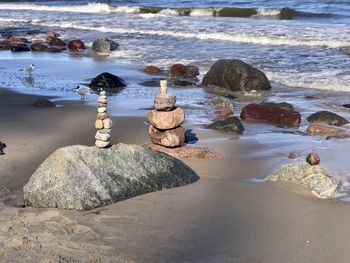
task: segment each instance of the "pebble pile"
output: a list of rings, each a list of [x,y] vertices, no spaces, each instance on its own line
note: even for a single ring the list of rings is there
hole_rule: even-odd
[[[152,143],[166,147],[172,148],[182,146],[185,141],[185,129],[180,126],[184,123],[185,117],[184,111],[182,109],[175,106],[176,102],[176,96],[171,94],[167,94],[167,83],[164,79],[163,81],[161,81],[160,93],[155,96],[154,105],[155,109],[148,112],[147,117],[150,123],[149,133]]]
[[[111,119],[108,117],[107,110],[107,99],[106,92],[102,91],[99,95],[97,102],[98,102],[98,111],[97,118],[95,123],[95,127],[97,130],[95,137],[96,140],[95,145],[100,148],[105,148],[111,145],[110,139],[110,135],[113,124]]]

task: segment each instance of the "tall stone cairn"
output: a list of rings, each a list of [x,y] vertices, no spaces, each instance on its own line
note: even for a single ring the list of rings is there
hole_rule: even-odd
[[[105,90],[100,92],[97,102],[98,104],[98,109],[97,118],[95,123],[95,127],[97,130],[95,137],[96,140],[95,145],[100,148],[105,148],[111,145],[110,139],[110,135],[113,124],[111,119],[108,117],[107,110],[107,98]]]
[[[171,94],[167,94],[167,81],[161,80],[160,93],[155,96],[154,103],[154,109],[147,113],[147,117],[151,125],[149,127],[149,135],[153,144],[161,145],[162,146],[171,148],[178,147],[183,145],[185,141],[185,129],[181,126],[185,120],[185,115],[183,110],[175,106],[176,102],[176,96]]]

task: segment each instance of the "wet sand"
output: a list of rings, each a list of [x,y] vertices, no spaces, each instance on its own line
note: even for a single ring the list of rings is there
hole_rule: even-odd
[[[274,141],[265,144],[249,135],[240,138],[194,126],[188,126],[199,138],[198,145],[214,149],[224,154],[224,158],[216,160],[183,160],[197,172],[201,179],[196,183],[183,187],[143,195],[87,212],[81,212],[51,209],[19,208],[15,206],[22,192],[22,188],[38,165],[56,148],[72,144],[94,145],[94,125],[96,109],[79,101],[58,101],[63,107],[40,109],[31,106],[36,96],[19,94],[0,88],[0,140],[6,143],[5,155],[0,156],[0,185],[5,186],[0,189],[0,262],[7,262],[255,262],[347,262],[350,256],[348,239],[350,231],[347,225],[350,212],[348,203],[337,200],[321,200],[314,197],[302,187],[288,184],[256,183],[254,178],[263,178],[282,164],[303,160],[307,147],[301,148],[297,160],[290,161],[286,156],[290,149],[298,149],[298,144],[289,144],[296,135],[283,134]],[[147,128],[144,118],[132,117],[114,117],[115,127],[112,134],[113,143],[119,142],[141,144],[148,142]],[[325,150],[320,155],[326,164],[341,165],[345,157],[336,160]],[[300,136],[300,145],[305,144],[304,136]],[[254,124],[245,124],[250,128],[259,127]]]

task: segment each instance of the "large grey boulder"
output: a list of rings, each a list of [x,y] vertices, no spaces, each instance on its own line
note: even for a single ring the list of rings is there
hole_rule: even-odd
[[[93,51],[99,53],[110,53],[110,52],[115,50],[118,49],[119,45],[119,44],[112,40],[108,38],[104,37],[105,38],[99,38],[93,41],[92,48]]]
[[[215,62],[207,73],[203,78],[202,85],[207,86],[217,86],[229,89],[233,91],[240,91],[263,90],[267,90],[271,89],[271,85],[268,79],[265,74],[261,71],[239,60],[222,59]]]
[[[307,187],[313,194],[319,198],[328,199],[335,198],[339,182],[334,174],[333,174],[324,167],[320,165],[310,165],[307,163],[299,163],[297,164],[292,164],[284,165],[278,169],[273,173],[265,178],[266,181],[284,181],[302,185]]]
[[[46,208],[48,207],[81,210],[86,210],[107,205],[125,199],[166,188],[171,188],[185,185],[194,182],[199,179],[195,172],[181,161],[163,153],[158,152],[136,145],[118,144],[106,149],[78,145],[61,148],[52,153],[38,168],[24,187],[24,194],[25,204],[29,206]]]

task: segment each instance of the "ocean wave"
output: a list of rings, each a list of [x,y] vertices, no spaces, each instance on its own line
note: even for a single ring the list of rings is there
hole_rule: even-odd
[[[274,9],[252,8],[238,8],[234,7],[212,8],[169,8],[146,6],[116,6],[100,3],[90,3],[86,5],[66,5],[60,6],[52,5],[20,4],[0,4],[0,10],[27,10],[53,12],[68,12],[91,13],[108,13],[121,12],[128,13],[151,14],[156,14],[172,16],[201,16],[224,17],[241,17],[246,18],[250,17],[261,18],[287,19],[304,18],[317,18],[331,17],[333,14],[325,13],[311,13],[298,11],[290,8]]]
[[[69,22],[33,22],[31,23],[38,25],[52,27],[58,27],[66,29],[70,28],[73,29],[87,30],[92,31],[90,30],[106,33],[133,34],[140,34],[171,37],[178,38],[192,38],[211,41],[227,41],[251,44],[264,45],[272,45],[301,46],[331,48],[341,48],[348,45],[348,41],[343,41],[335,39],[318,39],[302,38],[298,39],[294,37],[288,38],[284,37],[261,35],[249,35],[241,33],[217,33],[201,32],[203,33],[195,32],[184,32],[165,30],[141,29],[131,28],[113,27],[103,26],[79,25]]]

